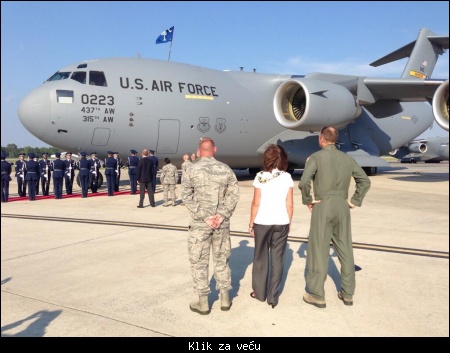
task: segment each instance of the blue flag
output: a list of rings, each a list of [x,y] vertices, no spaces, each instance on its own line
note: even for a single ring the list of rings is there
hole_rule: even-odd
[[[161,34],[156,40],[156,44],[167,43],[172,41],[174,29],[174,26],[172,26],[172,27],[168,29],[161,33]]]

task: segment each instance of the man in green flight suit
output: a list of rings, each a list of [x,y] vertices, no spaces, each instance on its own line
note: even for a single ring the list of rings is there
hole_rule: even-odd
[[[302,194],[302,202],[312,212],[307,253],[307,273],[306,282],[309,293],[304,293],[303,300],[307,303],[322,308],[326,307],[324,284],[328,273],[328,260],[331,240],[341,265],[341,289],[338,293],[338,297],[347,306],[353,305],[353,297],[355,289],[355,268],[352,244],[350,209],[361,205],[364,198],[370,187],[371,183],[366,174],[353,158],[338,150],[335,145],[338,138],[338,131],[332,127],[323,127],[319,135],[319,143],[321,150],[312,154],[307,160],[304,171],[299,184]],[[352,176],[356,183],[356,189],[350,201],[348,201],[348,192]],[[311,181],[313,182],[314,199],[311,195]]]

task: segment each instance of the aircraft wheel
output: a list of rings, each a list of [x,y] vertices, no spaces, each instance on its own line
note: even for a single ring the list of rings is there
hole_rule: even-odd
[[[249,169],[249,174],[254,177],[256,176],[256,174],[261,170],[258,168],[249,168],[248,171]]]
[[[376,175],[377,171],[377,167],[364,167],[362,168],[367,175],[370,176]]]
[[[98,180],[98,189],[102,186],[103,182],[103,176],[100,172]],[[77,175],[76,180],[77,185],[80,187],[81,187],[80,179],[79,175]],[[88,190],[90,190],[91,189],[90,184],[89,182],[88,186]]]

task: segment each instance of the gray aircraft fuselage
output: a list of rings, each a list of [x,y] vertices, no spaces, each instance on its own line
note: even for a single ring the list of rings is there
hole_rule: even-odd
[[[339,148],[350,154],[364,167],[383,166],[385,162],[378,157],[404,145],[426,130],[434,121],[432,106],[424,99],[417,101],[383,99],[360,105],[359,97],[366,94],[377,82],[368,82],[368,90],[363,83],[364,77],[318,73],[302,76],[258,74],[254,72],[214,70],[181,63],[139,58],[113,58],[80,62],[61,69],[47,81],[27,95],[20,104],[18,114],[23,125],[34,135],[50,145],[75,152],[94,151],[102,158],[108,150],[119,151],[123,157],[132,149],[151,148],[159,158],[170,157],[175,164],[181,165],[183,154],[195,152],[200,138],[207,136],[214,139],[218,148],[216,158],[235,168],[261,168],[261,154],[268,143],[278,143],[286,149],[291,166],[303,167],[308,156],[319,149],[317,135],[320,126],[331,125],[339,128]],[[300,92],[306,97],[296,101]],[[303,116],[297,120],[295,113]]]
[[[434,162],[449,161],[449,135],[446,136],[441,136],[415,140],[410,142],[406,145],[390,154],[397,158],[401,159],[402,162],[416,162],[420,161],[429,162]]]

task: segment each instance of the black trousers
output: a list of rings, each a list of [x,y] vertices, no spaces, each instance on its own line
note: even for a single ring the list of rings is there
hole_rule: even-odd
[[[140,195],[139,206],[143,206],[143,204],[145,196],[145,190],[147,189],[149,200],[150,205],[153,207],[155,206],[154,192],[153,191],[152,186],[152,182],[141,182],[139,185],[140,191]]]
[[[44,196],[48,196],[49,194],[50,178],[46,178],[41,176],[40,178],[41,182],[42,192]],[[39,190],[38,188],[37,190]]]
[[[278,293],[282,278],[287,239],[289,232],[289,224],[283,225],[264,225],[254,224],[255,242],[252,276],[252,287],[257,299],[261,301],[267,300],[267,304],[277,305],[278,301],[279,293]]]

